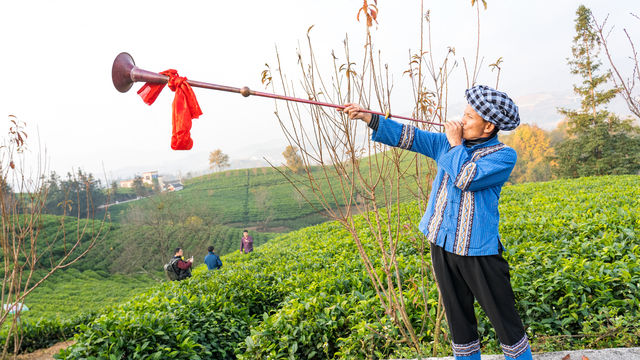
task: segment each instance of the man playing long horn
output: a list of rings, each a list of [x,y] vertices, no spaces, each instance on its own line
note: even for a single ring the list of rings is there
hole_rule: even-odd
[[[444,133],[434,133],[365,112],[359,104],[346,104],[344,111],[350,118],[363,120],[373,130],[372,137],[374,141],[420,153],[437,161],[437,174],[433,182],[428,208],[418,227],[431,243],[431,256],[436,278],[442,295],[452,340],[452,346],[455,359],[468,360],[480,360],[480,345],[474,308],[474,298],[480,303],[495,329],[507,360],[523,360],[532,359],[531,349],[521,320],[515,308],[515,298],[510,282],[509,265],[502,256],[503,247],[498,230],[499,216],[498,203],[502,187],[511,174],[517,158],[516,152],[498,141],[497,131],[515,129],[520,123],[518,108],[507,94],[480,84],[465,91],[467,104],[461,121],[447,121]]]

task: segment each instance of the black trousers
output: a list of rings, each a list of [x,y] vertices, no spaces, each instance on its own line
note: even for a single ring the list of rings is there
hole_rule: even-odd
[[[441,292],[455,352],[456,345],[464,349],[466,345],[476,344],[479,349],[476,317],[474,311],[474,297],[478,301],[490,320],[504,349],[504,345],[510,346],[526,340],[524,328],[521,320],[515,309],[515,297],[510,283],[509,266],[507,262],[501,255],[479,256],[461,256],[447,252],[439,246],[431,244],[431,255],[436,278]]]

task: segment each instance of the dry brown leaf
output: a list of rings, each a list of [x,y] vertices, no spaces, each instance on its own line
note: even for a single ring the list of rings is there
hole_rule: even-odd
[[[569,360],[570,358],[570,354],[568,354],[561,359],[563,360]]]
[[[582,356],[582,360],[589,360],[589,358],[583,355]]]

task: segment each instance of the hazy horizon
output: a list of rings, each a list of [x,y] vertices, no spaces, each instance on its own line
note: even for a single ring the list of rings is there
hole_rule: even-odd
[[[232,162],[265,156],[275,158],[287,144],[275,117],[273,101],[199,89],[196,93],[204,114],[194,121],[192,132],[194,147],[190,152],[170,151],[172,93],[166,88],[153,106],[146,106],[134,92],[142,85],[137,83],[127,94],[118,93],[110,83],[111,62],[120,51],[129,51],[141,68],[154,71],[176,68],[182,75],[192,79],[265,91],[259,79],[266,62],[274,66],[277,46],[286,74],[294,79],[298,75],[296,49],[305,50],[307,29],[314,24],[311,35],[316,55],[322,63],[328,61],[334,48],[338,57],[347,33],[354,54],[358,52],[364,36],[364,24],[355,20],[361,1],[293,1],[265,2],[252,0],[239,3],[188,2],[129,2],[91,3],[76,1],[57,3],[43,1],[3,3],[0,7],[5,18],[0,27],[4,36],[0,41],[4,54],[0,63],[6,71],[0,106],[3,117],[12,114],[27,123],[30,139],[38,138],[47,150],[49,169],[62,174],[80,168],[99,177],[126,178],[125,171],[162,170],[163,163],[174,172],[200,169],[178,169],[180,164],[191,167],[202,161],[201,169],[207,169],[207,153],[219,148],[230,156]],[[487,66],[499,57],[503,58],[500,88],[510,94],[520,106],[524,123],[532,123],[548,130],[561,116],[553,114],[555,107],[577,104],[571,88],[577,80],[570,73],[567,63],[574,34],[575,9],[582,3],[591,8],[599,22],[609,14],[609,25],[616,25],[610,39],[618,62],[623,64],[629,53],[621,28],[627,28],[634,39],[640,38],[640,24],[628,14],[638,2],[563,1],[541,1],[515,4],[506,0],[492,0],[481,14],[480,52],[484,60],[479,83],[495,84],[495,74]],[[403,76],[409,52],[419,45],[419,2],[400,4],[379,0],[379,25],[373,27],[374,43],[389,64],[394,85],[393,108],[410,112],[412,100],[408,78]],[[456,47],[456,60],[475,55],[475,9],[465,2],[425,2],[425,9],[430,8],[434,56],[440,59],[449,45]],[[464,77],[459,66],[450,81],[450,95],[462,94],[451,101],[450,114],[455,117],[456,100],[463,104]],[[626,116],[621,102],[617,101],[610,108]],[[163,22],[167,9],[172,9],[172,22]]]

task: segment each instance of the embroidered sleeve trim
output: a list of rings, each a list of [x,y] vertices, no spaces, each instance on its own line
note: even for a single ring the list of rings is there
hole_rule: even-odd
[[[476,166],[477,166],[475,162],[468,162],[467,164],[463,165],[462,169],[458,175],[455,183],[457,187],[464,191],[466,191],[470,185],[475,176],[477,170]]]
[[[529,347],[529,343],[526,334],[525,334],[522,339],[515,344],[510,346],[509,345],[501,344],[502,349],[505,355],[510,357],[516,359],[521,355],[526,352]]]
[[[415,136],[415,132],[416,128],[413,126],[407,125],[403,125],[401,134],[397,147],[408,150],[412,147]]]
[[[471,161],[474,162],[483,157],[500,150],[504,148],[506,148],[506,144],[500,143],[498,144],[478,149],[474,153]]]
[[[471,184],[477,172],[477,168],[476,161],[483,157],[500,150],[507,146],[501,143],[499,144],[479,149],[474,152],[471,159],[463,164],[460,171],[457,176],[455,180],[455,186],[459,188],[464,191],[468,189]]]

